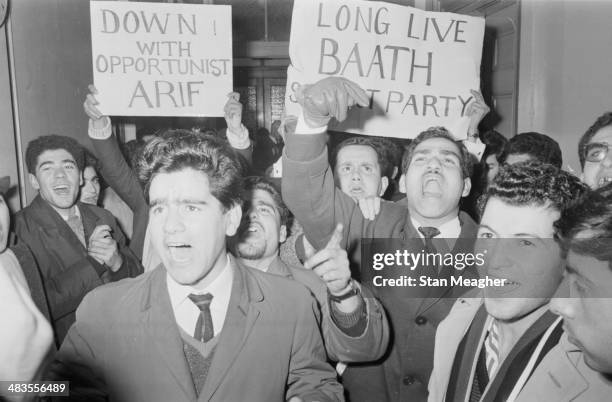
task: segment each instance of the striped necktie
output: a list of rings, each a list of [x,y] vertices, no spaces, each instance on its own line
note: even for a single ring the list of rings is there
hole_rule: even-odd
[[[211,312],[210,311],[210,304],[213,298],[213,296],[209,293],[200,295],[198,294],[191,294],[187,297],[200,309],[200,314],[197,321],[194,334],[194,338],[203,342],[209,342],[214,336],[214,332]]]
[[[499,330],[497,322],[495,319],[493,319],[486,338],[484,343],[486,355],[486,367],[490,380],[494,375],[500,363],[500,341]]]

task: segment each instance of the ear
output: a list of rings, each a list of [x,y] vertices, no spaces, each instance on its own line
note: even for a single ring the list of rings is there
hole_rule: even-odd
[[[30,183],[33,188],[38,191],[40,188],[39,182],[38,181],[35,175],[34,175],[30,173],[28,174]]]
[[[388,177],[384,176],[381,178],[380,187],[379,196],[382,197],[388,187],[389,183]]]
[[[400,192],[405,194],[407,193],[406,184],[406,179],[405,174],[402,174],[399,181],[399,188]]]
[[[287,239],[287,229],[286,225],[281,225],[279,229],[279,243],[284,243]]]
[[[79,171],[80,172],[79,177],[79,187],[82,187],[84,183],[84,169]]]
[[[242,209],[239,203],[235,203],[225,214],[226,236],[231,236],[235,235],[240,224],[242,216]]]
[[[470,194],[471,186],[471,179],[468,177],[467,176],[464,180],[464,186],[462,194],[462,197],[465,197],[469,195]]]

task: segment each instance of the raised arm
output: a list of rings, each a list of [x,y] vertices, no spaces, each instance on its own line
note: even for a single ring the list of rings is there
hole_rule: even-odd
[[[283,198],[292,212],[303,226],[307,238],[316,249],[323,248],[331,236],[336,223],[343,223],[346,230],[350,232],[350,221],[357,204],[348,196],[340,191],[334,184],[333,172],[328,161],[326,145],[326,130],[329,120],[334,117],[341,121],[346,118],[347,109],[355,104],[367,105],[367,97],[364,91],[355,84],[343,78],[330,77],[311,85],[303,86],[298,92],[298,99],[302,107],[302,115],[296,120],[283,122],[286,137],[283,161],[283,177],[282,186]],[[343,249],[350,240],[350,236],[345,236],[341,245]]]
[[[88,134],[92,141],[94,153],[101,163],[101,172],[104,179],[130,208],[134,214],[133,223],[133,232],[130,247],[138,258],[142,258],[145,232],[148,221],[148,205],[145,199],[144,194],[137,177],[124,158],[117,142],[112,134],[111,119],[107,116],[102,115],[97,108],[98,101],[95,99],[96,89],[90,85],[90,91],[83,105],[85,112],[89,118]]]

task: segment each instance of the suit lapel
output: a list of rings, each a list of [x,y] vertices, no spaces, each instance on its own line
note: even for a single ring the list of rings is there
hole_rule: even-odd
[[[98,226],[98,222],[100,219],[89,207],[79,202],[77,205],[79,209],[84,229],[84,234],[86,243],[88,243],[91,235],[96,226]]]
[[[260,313],[255,303],[264,299],[260,288],[250,275],[247,268],[240,267],[232,257],[231,259],[232,268],[234,272],[232,288],[226,319],[217,345],[204,387],[201,392],[198,400],[205,401],[210,400],[221,383],[244,345]]]
[[[36,219],[41,225],[41,229],[51,238],[66,239],[66,244],[71,247],[75,248],[79,254],[86,254],[86,248],[84,247],[79,239],[59,213],[54,209],[44,200],[39,195],[31,202],[32,211],[35,213]]]
[[[151,338],[154,348],[151,353],[158,353],[161,359],[151,359],[161,361],[168,369],[177,383],[177,387],[183,390],[187,400],[196,400],[196,394],[190,370],[183,351],[183,344],[171,305],[166,283],[166,269],[157,268],[151,276],[149,292],[145,298],[145,304],[143,314],[143,320],[144,336]]]
[[[463,275],[467,277],[479,277],[468,272],[458,271],[452,266],[443,266],[438,274],[438,278],[447,280],[447,286],[433,287],[429,288],[429,297],[423,301],[419,310],[419,314],[422,314],[429,309],[443,297],[450,297],[450,293],[453,287],[451,285],[451,278]],[[475,240],[477,230],[476,225],[471,218],[464,213],[460,211],[459,218],[461,226],[461,231],[459,237],[455,242],[451,252],[445,244],[444,250],[438,249],[438,252],[444,253],[449,252],[454,254],[461,253],[472,252]],[[456,297],[460,295],[452,295]],[[468,270],[473,271],[473,268]]]

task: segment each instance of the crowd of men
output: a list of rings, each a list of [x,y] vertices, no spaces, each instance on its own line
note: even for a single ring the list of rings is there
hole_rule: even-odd
[[[337,133],[326,130],[331,119],[343,120],[355,105],[367,106],[369,99],[359,85],[334,76],[299,88],[300,116],[287,116],[278,129],[283,137],[267,141],[275,146],[283,142],[281,184],[265,175],[269,166],[254,166],[252,141],[241,120],[242,108],[237,94],[230,94],[225,107],[226,130],[216,133],[168,129],[143,142],[127,158],[114,136],[111,119],[99,112],[93,86],[84,103],[93,155],[69,136],[45,135],[28,143],[26,159],[30,183],[39,195],[14,217],[15,240],[8,246],[9,214],[4,198],[11,187],[6,179],[0,180],[0,291],[3,298],[0,331],[0,381],[69,381],[69,395],[57,400],[108,401],[535,401],[604,401],[612,390],[612,168],[612,111],[603,115],[583,134],[577,146],[583,171],[580,178],[562,170],[561,147],[549,136],[534,132],[517,134],[508,141],[498,133],[476,131],[488,108],[477,91],[468,110],[470,125],[468,139],[460,142],[444,127],[432,127],[401,146],[387,139],[355,136],[339,142],[330,153],[327,148]],[[458,269],[443,261],[418,268],[440,286],[375,286],[364,239],[396,239],[409,251],[457,256],[480,251],[485,255],[483,266]],[[130,213],[121,227],[109,210],[99,207],[102,181]],[[279,250],[292,234],[294,219],[303,230],[294,242],[299,266],[283,257]],[[503,286],[470,287],[453,285],[452,278],[499,279]],[[487,145],[480,160],[470,153],[466,141]],[[0,399],[19,400],[24,397],[1,390]]]

